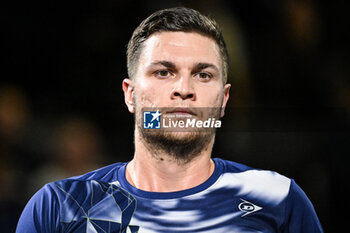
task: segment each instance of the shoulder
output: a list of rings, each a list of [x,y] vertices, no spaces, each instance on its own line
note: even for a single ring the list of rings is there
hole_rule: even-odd
[[[111,187],[113,183],[118,182],[118,170],[126,163],[115,163],[98,169],[82,175],[60,180],[46,184],[42,189],[49,196],[54,196],[58,203],[62,203],[73,202],[70,204],[79,203],[80,206],[87,199],[93,197],[97,193],[101,193],[105,194],[108,190],[112,188],[116,188],[115,186]],[[83,201],[79,199],[83,197]]]
[[[282,201],[287,197],[290,190],[291,184],[291,179],[287,177],[276,172],[267,170],[255,169],[245,165],[238,163],[230,161],[219,159],[214,159],[218,162],[223,164],[223,172],[220,178],[220,186],[231,187],[235,189],[240,196],[251,196],[262,199],[268,202],[278,204]]]
[[[42,187],[30,200],[23,211],[17,226],[17,232],[56,232],[61,226],[60,222],[72,222],[77,215],[83,215],[91,206],[95,200],[100,200],[112,195],[114,196],[119,195],[122,200],[126,195],[122,190],[111,184],[112,183],[118,181],[118,170],[126,163],[116,163],[79,176],[73,177],[49,183]]]
[[[311,202],[307,196],[301,188],[292,180],[289,194],[286,201],[285,216],[285,221],[283,227],[286,231],[291,232],[310,233],[308,232],[322,233],[323,231],[321,224],[318,218],[315,210]]]
[[[217,182],[215,189],[220,188],[232,192],[244,202],[253,202],[253,203],[266,211],[270,211],[276,219],[280,219],[281,229],[285,230],[282,232],[298,232],[302,233],[319,232],[323,232],[322,228],[312,204],[302,189],[296,184],[294,180],[273,171],[255,169],[239,163],[219,159],[215,159],[216,163],[223,167],[221,176]]]

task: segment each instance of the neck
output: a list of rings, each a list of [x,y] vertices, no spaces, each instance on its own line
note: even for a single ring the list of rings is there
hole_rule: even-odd
[[[152,192],[170,192],[179,191],[195,187],[206,181],[212,174],[215,166],[213,161],[210,158],[212,149],[214,142],[214,136],[210,141],[199,153],[199,154],[188,161],[184,162],[175,159],[170,155],[165,153],[154,155],[154,150],[140,138],[139,134],[135,130],[135,152],[133,160],[126,166],[126,179],[130,184],[139,189]]]

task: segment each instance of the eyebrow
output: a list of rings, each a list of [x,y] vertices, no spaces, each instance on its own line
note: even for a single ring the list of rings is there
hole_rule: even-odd
[[[193,68],[194,71],[197,72],[207,68],[212,68],[216,71],[219,72],[219,69],[214,64],[208,63],[200,62],[196,64],[195,65]],[[172,69],[176,69],[176,67],[175,63],[169,61],[163,60],[165,61],[161,60],[163,61],[156,61],[151,63],[152,66],[161,65],[167,68]]]
[[[197,63],[194,68],[194,70],[199,71],[200,71],[207,68],[212,68],[216,71],[219,72],[219,69],[214,64],[208,63]]]
[[[164,60],[165,61],[156,61],[151,63],[152,66],[161,65],[170,69],[175,69],[176,67],[176,65],[172,62]]]

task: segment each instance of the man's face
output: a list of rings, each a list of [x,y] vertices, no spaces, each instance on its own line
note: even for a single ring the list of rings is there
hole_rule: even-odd
[[[180,108],[191,108],[202,107],[206,108],[219,107],[225,107],[228,98],[229,84],[223,85],[222,63],[218,46],[211,38],[203,36],[197,33],[173,32],[161,32],[153,35],[145,41],[139,60],[136,75],[130,83],[133,89],[134,101],[138,109],[146,107],[151,108],[173,107]],[[130,111],[134,113],[136,106],[128,106]]]
[[[224,115],[224,111],[229,95],[230,84],[224,85],[222,74],[222,63],[218,46],[214,40],[196,33],[174,32],[161,32],[153,35],[144,42],[137,69],[136,76],[131,80],[126,78],[123,82],[123,88],[125,95],[125,100],[130,112],[135,113],[135,126],[140,134],[142,139],[153,146],[156,150],[173,155],[177,159],[184,161],[188,161],[195,156],[212,140],[215,134],[214,130],[205,133],[197,131],[175,132],[166,131],[162,129],[154,131],[144,130],[142,124],[142,108],[151,108],[155,109],[163,108],[172,109],[170,113],[181,114],[185,117],[192,116],[203,119],[205,115],[218,119]],[[200,109],[214,109],[205,113]],[[195,111],[191,113],[185,111]]]

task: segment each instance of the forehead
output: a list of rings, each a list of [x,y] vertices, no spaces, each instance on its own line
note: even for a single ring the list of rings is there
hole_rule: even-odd
[[[212,63],[219,67],[220,61],[220,57],[219,48],[216,42],[212,39],[206,36],[193,32],[159,32],[161,33],[156,33],[149,37],[144,43],[143,50],[140,57],[141,65],[148,65],[146,64],[158,60],[166,60],[174,62],[179,64],[203,62]]]

